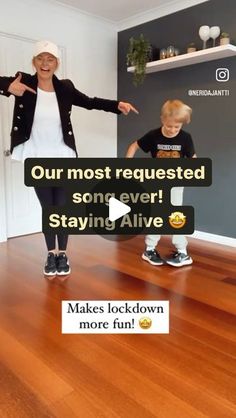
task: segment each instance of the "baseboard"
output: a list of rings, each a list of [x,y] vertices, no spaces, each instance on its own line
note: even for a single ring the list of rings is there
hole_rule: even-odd
[[[200,231],[195,231],[194,234],[190,235],[189,236],[189,237],[206,241],[215,243],[232,247],[236,248],[236,238],[232,238],[204,232]],[[3,234],[2,237],[0,233],[0,242],[5,242],[7,241],[7,237]]]
[[[224,245],[232,247],[236,247],[236,238],[234,238],[218,235],[213,234],[200,231],[195,231],[194,234],[191,235],[192,238],[200,239],[206,241]]]

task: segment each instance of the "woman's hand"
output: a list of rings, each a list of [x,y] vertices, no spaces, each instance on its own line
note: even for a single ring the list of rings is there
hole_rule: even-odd
[[[24,91],[28,91],[32,93],[37,94],[36,91],[22,83],[21,82],[22,74],[20,73],[16,79],[11,83],[8,89],[8,92],[16,96],[24,96],[22,95],[26,92]]]
[[[139,114],[138,110],[133,106],[129,103],[123,102],[119,102],[118,107],[118,108],[124,115],[128,115],[130,111],[132,111],[137,114]]]

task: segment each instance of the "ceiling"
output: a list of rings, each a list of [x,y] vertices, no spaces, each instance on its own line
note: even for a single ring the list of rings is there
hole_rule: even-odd
[[[175,4],[179,2],[171,0],[103,0],[53,0],[61,4],[71,6],[80,10],[109,20],[113,22],[117,23],[134,16],[138,14],[145,13],[153,9],[167,5],[173,3]],[[183,2],[180,0],[179,3]]]

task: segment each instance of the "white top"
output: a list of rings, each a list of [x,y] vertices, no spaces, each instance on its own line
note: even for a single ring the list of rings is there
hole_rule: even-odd
[[[23,162],[26,158],[53,158],[66,157],[72,158],[76,157],[76,152],[66,145],[63,139],[63,135],[57,99],[55,92],[48,92],[37,88],[37,99],[33,123],[31,133],[29,140],[13,148],[12,159],[18,160]]]

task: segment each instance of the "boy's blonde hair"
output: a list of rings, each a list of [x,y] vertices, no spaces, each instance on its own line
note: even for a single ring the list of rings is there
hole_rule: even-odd
[[[186,124],[190,123],[192,113],[192,109],[187,105],[181,101],[179,100],[169,100],[164,103],[164,104],[161,109],[161,119],[164,119],[169,117],[173,117],[177,122]]]

